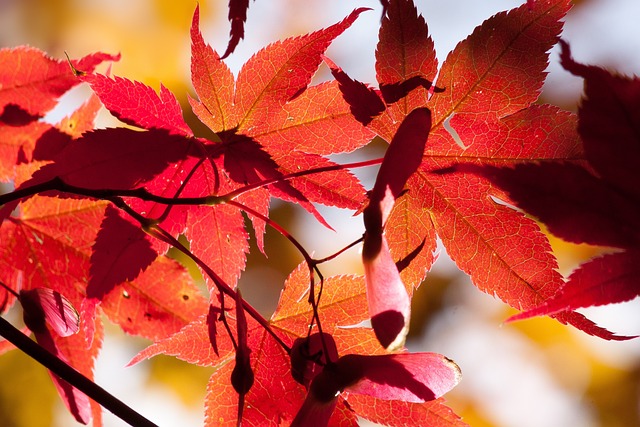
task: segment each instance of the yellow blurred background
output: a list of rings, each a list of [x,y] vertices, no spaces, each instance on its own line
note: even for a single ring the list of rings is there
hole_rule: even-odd
[[[446,397],[454,410],[473,427],[640,427],[640,344],[636,341],[624,343],[603,342],[544,318],[512,324],[502,324],[512,312],[507,306],[474,288],[443,253],[414,299],[414,316],[409,347],[413,350],[440,352],[455,360],[463,369],[463,382]],[[185,108],[187,92],[194,96],[189,80],[190,42],[188,32],[196,2],[163,0],[0,0],[0,48],[28,44],[63,59],[65,50],[73,58],[97,51],[122,54],[122,60],[113,66],[113,73],[159,88],[160,81],[174,93]],[[148,343],[110,328],[97,368],[97,382],[161,426],[201,426],[205,388],[211,370],[194,367],[165,356],[127,369],[123,366]],[[250,4],[246,38],[227,62],[235,72],[251,54],[271,41],[324,27],[344,17],[355,6],[374,7],[329,49],[329,56],[355,78],[375,82],[373,67],[380,11],[377,0],[257,0]],[[604,64],[640,75],[640,8],[638,0],[583,0],[568,16],[564,36],[572,44],[574,56],[581,62]],[[15,350],[0,357],[0,427],[75,426],[62,407],[45,370]],[[452,48],[487,17],[522,3],[514,0],[417,0],[418,7],[426,18],[441,62]],[[241,280],[244,295],[266,315],[273,309],[285,277],[301,259],[286,240],[269,230],[266,245],[268,260],[253,245],[247,271]],[[293,206],[274,202],[272,216],[318,255],[329,254],[363,234],[360,221],[351,219],[351,213],[322,210],[339,234],[330,233]],[[209,44],[222,53],[228,40],[227,1],[201,0],[201,30]],[[553,54],[543,100],[574,110],[581,90],[581,82],[561,71]],[[640,334],[640,303],[636,302],[587,312],[601,324],[623,334]],[[551,240],[565,274],[594,253],[595,249]],[[327,274],[360,272],[358,251],[353,249],[326,268]],[[88,92],[82,90],[63,102],[63,108],[74,108]],[[357,171],[369,188],[376,171]],[[123,426],[123,422],[105,413],[105,426]],[[115,125],[115,120],[103,113],[100,126]],[[326,69],[319,78],[327,78]]]

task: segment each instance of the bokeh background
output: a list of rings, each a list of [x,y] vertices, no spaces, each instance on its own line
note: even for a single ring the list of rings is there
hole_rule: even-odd
[[[548,319],[535,319],[513,324],[502,324],[513,311],[501,302],[477,290],[441,250],[439,260],[414,298],[414,316],[408,347],[413,350],[440,352],[455,360],[463,369],[463,381],[447,397],[450,406],[473,427],[640,427],[640,340],[620,343],[595,339]],[[160,82],[174,92],[185,107],[187,94],[194,95],[189,78],[190,41],[188,31],[196,1],[146,0],[0,0],[0,48],[29,44],[62,59],[66,50],[73,58],[97,51],[122,54],[122,60],[113,66],[113,73],[159,88]],[[97,364],[97,382],[160,426],[202,426],[205,387],[211,371],[162,356],[126,369],[127,362],[148,343],[110,328]],[[366,6],[375,9],[365,14],[329,48],[328,55],[354,78],[374,83],[374,53],[381,10],[377,0],[257,0],[250,5],[245,39],[226,62],[236,73],[251,54],[272,41],[322,28],[343,18],[355,7]],[[567,18],[563,37],[571,44],[574,56],[580,62],[605,65],[627,74],[640,74],[640,3],[636,0],[578,0]],[[74,426],[63,408],[44,369],[16,350],[0,357],[0,425],[7,427]],[[518,6],[521,0],[415,0],[420,11],[427,20],[440,61],[482,21],[497,12]],[[243,294],[267,316],[274,308],[283,280],[301,259],[286,240],[271,231],[267,232],[267,260],[254,247],[241,282]],[[362,235],[361,219],[352,219],[351,213],[328,209],[321,210],[338,233],[325,230],[295,206],[274,202],[272,216],[318,256],[330,254]],[[541,101],[575,110],[583,84],[559,67],[554,49]],[[640,334],[640,300],[582,311],[601,325],[622,334]],[[201,0],[201,28],[205,38],[217,51],[224,51],[228,39],[227,0]],[[598,250],[584,245],[571,245],[551,239],[565,275]],[[352,249],[323,269],[327,275],[361,272],[358,250]],[[82,87],[68,95],[47,119],[56,122],[85,99],[89,91]],[[373,146],[347,159],[380,156],[384,146]],[[367,187],[371,187],[376,169],[357,171]],[[106,113],[99,116],[99,126],[113,126],[118,123]],[[105,413],[105,426],[122,426],[122,421]],[[319,70],[316,81],[330,78],[326,69]]]

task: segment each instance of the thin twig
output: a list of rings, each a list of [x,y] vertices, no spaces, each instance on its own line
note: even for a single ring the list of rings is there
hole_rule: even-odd
[[[316,264],[320,264],[331,260],[335,258],[354,246],[362,242],[364,238],[365,237],[361,237],[346,246],[333,254],[321,259],[316,259],[315,262]]]
[[[228,295],[237,300],[236,292],[205,263],[168,232],[153,221],[141,215],[130,207],[121,199],[114,198],[109,200],[120,208],[141,224],[144,231],[150,235],[172,246],[183,253],[194,261],[213,281],[220,292]],[[249,304],[246,300],[242,299],[243,307],[247,313],[257,321],[276,341],[288,354],[292,350],[272,329],[268,321]]]
[[[37,184],[28,187],[20,188],[8,193],[0,195],[0,206],[47,191],[59,191],[92,198],[108,200],[114,197],[132,197],[147,201],[168,205],[211,205],[224,203],[249,191],[302,176],[336,170],[369,166],[381,163],[382,158],[367,161],[336,165],[297,172],[277,178],[243,186],[226,194],[217,196],[189,197],[167,197],[156,195],[142,187],[133,189],[92,189],[71,185],[65,182],[59,177]]]

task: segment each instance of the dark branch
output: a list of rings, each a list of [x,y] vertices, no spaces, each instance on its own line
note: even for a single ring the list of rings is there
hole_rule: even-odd
[[[147,419],[73,368],[52,354],[25,335],[0,316],[0,334],[19,349],[58,376],[82,392],[131,426],[138,427],[159,427]]]

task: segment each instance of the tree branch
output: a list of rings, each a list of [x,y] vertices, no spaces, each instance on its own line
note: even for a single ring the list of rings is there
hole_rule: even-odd
[[[7,320],[0,316],[0,334],[19,349],[58,376],[82,392],[131,426],[138,427],[159,427],[144,417],[85,376],[49,352],[12,325]]]

